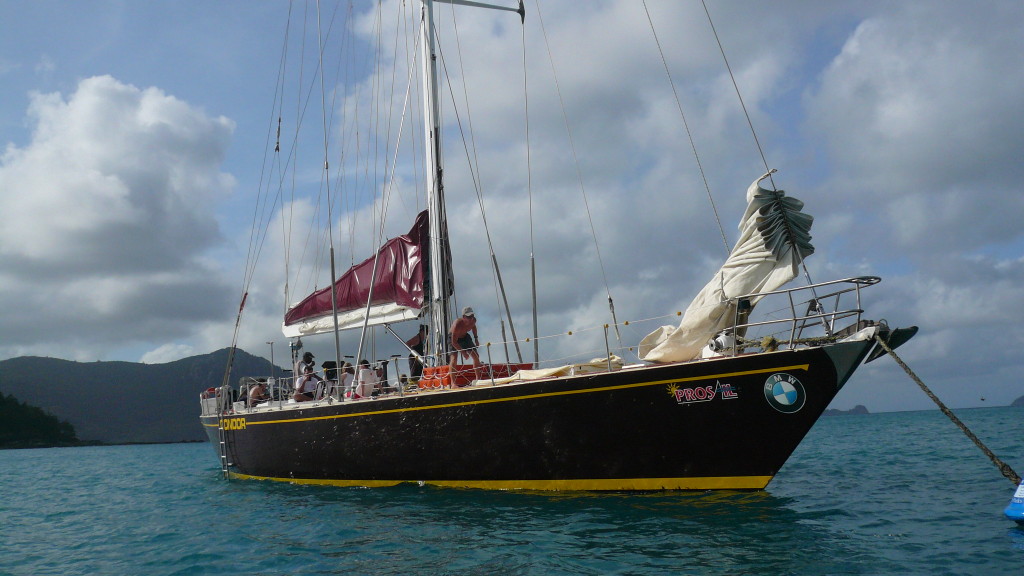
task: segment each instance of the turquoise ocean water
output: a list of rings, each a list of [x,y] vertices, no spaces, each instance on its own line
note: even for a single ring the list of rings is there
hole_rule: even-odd
[[[380,489],[356,489],[220,480],[214,451],[207,443],[0,451],[0,575],[267,574],[476,574],[481,575],[640,574],[1024,574],[1024,530],[1001,516],[1015,488],[940,411],[926,411],[823,418],[765,492],[623,494],[495,492],[408,486]],[[1021,474],[1024,470],[1024,408],[957,410],[957,415],[996,453]]]

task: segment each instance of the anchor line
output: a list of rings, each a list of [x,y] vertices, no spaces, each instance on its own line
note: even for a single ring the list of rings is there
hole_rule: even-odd
[[[966,425],[956,416],[952,412],[895,353],[880,336],[876,334],[875,339],[896,362],[917,384],[952,422],[958,426],[974,443],[997,467],[1003,476],[1015,484],[1020,484],[1021,478],[1011,467],[986,447],[980,439],[968,429]]]

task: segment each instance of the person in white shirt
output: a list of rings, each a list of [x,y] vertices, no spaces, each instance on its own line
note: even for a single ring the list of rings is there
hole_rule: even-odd
[[[297,402],[311,401],[315,399],[317,386],[322,379],[314,373],[314,355],[310,352],[305,352],[301,361],[296,362],[294,376],[294,386],[295,390],[293,398]]]
[[[341,370],[339,382],[339,388],[346,398],[350,398],[354,387],[354,369],[351,363],[347,362],[343,362],[343,366]]]
[[[375,370],[371,369],[368,361],[364,359],[359,362],[359,368],[356,380],[355,388],[352,395],[352,399],[364,398],[369,397],[373,394],[374,389],[377,384],[379,379]]]

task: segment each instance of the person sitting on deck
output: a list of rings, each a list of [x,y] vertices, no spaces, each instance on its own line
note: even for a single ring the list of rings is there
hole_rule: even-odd
[[[295,391],[293,398],[297,402],[311,401],[315,399],[317,386],[322,379],[314,373],[314,356],[311,352],[307,352],[303,355],[303,359],[296,363],[295,368],[295,379],[294,383]]]
[[[267,382],[264,380],[258,380],[249,390],[246,401],[248,407],[252,407],[258,404],[266,401],[270,399],[270,397],[267,391]]]
[[[346,361],[344,361],[341,369],[340,378],[338,386],[346,398],[350,398],[354,387],[354,368],[352,364]]]
[[[369,362],[364,358],[359,364],[359,369],[356,378],[356,384],[351,396],[352,399],[366,398],[372,396],[379,379],[376,371],[370,368]]]
[[[324,374],[324,384],[323,397],[332,396],[336,398],[340,398],[338,378],[339,370],[335,361],[328,360],[323,362],[321,366]]]
[[[454,321],[449,332],[450,344],[453,350],[450,355],[449,372],[453,387],[456,382],[456,361],[459,356],[472,358],[473,364],[474,379],[480,379],[480,364],[479,355],[476,349],[479,345],[475,314],[472,308],[467,306],[462,310],[462,316]]]

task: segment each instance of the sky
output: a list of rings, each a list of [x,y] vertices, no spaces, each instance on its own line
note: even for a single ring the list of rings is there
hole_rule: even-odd
[[[481,340],[501,341],[488,244],[477,236],[486,229],[500,262],[520,337],[530,332],[529,254],[536,256],[540,335],[578,331],[583,345],[603,347],[597,326],[608,321],[607,296],[613,295],[617,318],[643,327],[623,329],[625,344],[635,345],[651,326],[640,321],[668,317],[688,304],[724,259],[735,236],[746,187],[769,167],[779,169],[773,180],[815,217],[808,273],[814,281],[865,275],[884,278],[863,296],[868,316],[921,330],[898,354],[939,397],[953,408],[1006,405],[1023,394],[1024,196],[1018,187],[1024,178],[1024,5],[1018,1],[707,2],[707,7],[736,82],[734,86],[701,4],[688,0],[601,0],[588,3],[528,0],[525,28],[508,12],[438,8],[440,25],[459,30],[458,42],[443,43],[444,63],[460,113],[445,113],[446,177],[458,306],[473,305],[480,320]],[[274,177],[265,149],[275,130],[283,46],[297,54],[302,19],[313,31],[316,19],[305,5],[281,2],[0,1],[0,358],[34,355],[85,361],[167,362],[229,346],[243,289],[253,216],[280,229],[281,212],[254,213],[257,197]],[[394,22],[376,26],[372,2],[323,3],[322,23],[355,71],[325,75],[327,105],[321,106],[312,68],[290,70],[315,97],[304,113],[340,141],[362,142],[368,135],[355,127],[385,86],[404,86],[405,66],[388,61],[374,74],[363,69],[374,36],[391,50]],[[280,332],[285,277],[293,300],[323,284],[329,265],[312,225],[290,246],[268,237],[252,275],[238,346],[286,366],[288,344]],[[339,181],[335,244],[341,268],[368,255],[373,236],[365,225],[389,189],[387,233],[407,231],[417,210],[414,165],[402,164],[392,186],[353,176]],[[890,359],[864,366],[831,405],[842,410],[861,403],[873,411],[930,409],[931,401]],[[289,214],[323,218],[322,146],[310,135],[298,147],[311,162],[297,169],[298,194],[284,199]],[[335,164],[356,174],[372,154],[358,143]],[[475,194],[460,136],[468,131],[482,196]],[[387,129],[407,151],[423,145],[403,138],[397,113]],[[326,359],[334,341],[305,339],[306,348]],[[374,152],[379,167],[393,151],[384,145]],[[272,270],[288,252],[293,271]],[[401,109],[405,90],[396,90],[390,108]]]

